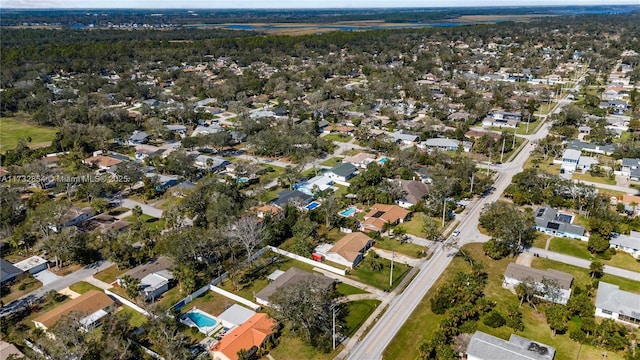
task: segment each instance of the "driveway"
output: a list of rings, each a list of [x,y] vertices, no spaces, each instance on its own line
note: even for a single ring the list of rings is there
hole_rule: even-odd
[[[61,279],[61,277],[48,270],[44,270],[34,274],[35,278],[41,282],[42,282],[43,286],[47,285]]]

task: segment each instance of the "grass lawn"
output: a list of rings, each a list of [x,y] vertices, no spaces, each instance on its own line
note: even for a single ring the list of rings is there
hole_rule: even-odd
[[[586,181],[605,184],[612,185],[616,185],[616,181],[605,177],[599,177],[593,176],[588,173],[583,173],[585,174],[574,172],[572,175],[572,179],[577,180]]]
[[[339,354],[342,349],[341,345],[337,347],[337,349],[325,354],[311,346],[304,343],[298,338],[291,334],[285,328],[278,340],[278,344],[270,353],[276,360],[298,360],[302,359],[311,360],[330,360]]]
[[[357,330],[367,319],[376,308],[381,302],[377,300],[360,300],[347,303],[348,308],[349,312],[346,319],[346,329],[343,330],[344,335],[349,336],[353,335]]]
[[[0,117],[0,152],[4,153],[5,151],[16,148],[19,138],[31,138],[31,142],[27,145],[32,148],[48,146],[55,137],[57,130],[51,127],[46,127],[30,124],[28,117],[24,116],[18,117]]]
[[[151,230],[156,230],[160,231],[164,229],[165,227],[165,220],[163,219],[159,219],[142,213],[141,217],[144,226]],[[130,222],[135,222],[135,216],[132,215],[124,219]]]
[[[42,287],[42,283],[33,277],[34,276],[29,275],[24,279],[20,281],[16,281],[8,287],[8,293],[3,291],[1,301],[6,304],[20,297],[41,287]],[[4,285],[2,289],[5,289]]]
[[[552,239],[549,250],[561,253],[589,260],[591,261],[598,260],[604,264],[613,266],[633,271],[640,272],[640,261],[635,260],[631,255],[623,252],[619,252],[609,260],[600,259],[589,252],[587,246],[587,242],[582,242],[582,241],[556,237]]]
[[[325,166],[332,167],[340,163],[342,163],[343,158],[339,157],[332,157],[320,163],[320,165]]]
[[[158,307],[163,310],[166,310],[170,308],[179,301],[189,294],[183,294],[180,290],[180,286],[175,286],[163,294],[162,294],[161,298],[157,303]]]
[[[540,232],[537,232],[536,238],[534,240],[532,246],[538,248],[544,249],[546,245],[547,239],[548,241],[549,236]]]
[[[437,288],[454,275],[457,270],[469,270],[470,266],[461,257],[456,257],[430,290],[394,338],[383,354],[385,359],[412,360],[418,357],[418,348],[423,341],[428,340],[436,329],[443,316],[434,314],[430,310],[430,300],[434,295]],[[569,332],[575,328],[575,322],[570,323],[570,328],[565,334],[561,334],[551,337],[551,332],[543,315],[537,313],[529,306],[522,307],[525,330],[517,334],[547,344],[556,348],[556,359],[577,359],[579,344],[569,338]],[[496,261],[492,260],[485,256],[482,250],[482,244],[468,244],[462,248],[473,258],[484,265],[484,269],[488,274],[488,281],[485,290],[485,297],[496,302],[496,310],[504,314],[508,304],[519,304],[517,296],[506,289],[502,288],[502,276],[507,265],[515,259],[510,257]],[[535,258],[532,265],[537,268],[552,268],[573,274],[575,278],[574,284],[580,286],[590,283],[590,278],[587,270],[558,263],[545,259]],[[513,333],[511,329],[503,326],[497,329],[489,328],[478,320],[478,330],[506,339]],[[589,346],[583,345],[580,352],[580,359],[587,359],[594,360],[601,359],[603,350]],[[614,283],[627,291],[630,287],[640,288],[639,283],[605,275],[602,280]],[[608,359],[623,359],[619,354],[608,351]]]
[[[345,142],[349,142],[353,137],[336,133],[332,134],[329,134],[322,137],[325,141],[330,141]]]
[[[410,271],[411,267],[397,262],[394,263],[393,276],[393,282],[391,288],[389,285],[389,281],[391,269],[390,270],[391,261],[386,259],[380,258],[380,259],[384,265],[383,269],[379,271],[373,271],[365,264],[361,264],[357,267],[349,272],[348,277],[353,279],[380,289],[394,289],[399,284],[406,274]]]
[[[365,291],[350,285],[343,283],[339,283],[337,286],[337,292],[342,295],[345,296],[357,294],[366,294],[367,292]]]
[[[91,290],[97,290],[101,291],[101,289],[91,284],[84,281],[81,281],[77,283],[70,286],[69,288],[73,291],[80,294],[83,294]]]
[[[424,257],[428,251],[428,248],[423,246],[411,243],[406,242],[401,244],[400,241],[384,237],[383,236],[380,240],[376,241],[375,246],[378,248],[391,251],[392,250],[410,257],[417,258]]]
[[[99,280],[103,281],[110,284],[116,281],[117,277],[125,273],[128,269],[118,269],[116,265],[112,265],[106,269],[95,274],[94,277]]]
[[[183,313],[188,311],[195,307],[203,311],[215,316],[219,315],[236,302],[230,299],[219,294],[214,293],[211,291],[209,291],[204,294],[186,305],[181,310]]]
[[[424,237],[425,235],[422,229],[423,225],[422,216],[420,213],[414,213],[409,221],[407,221],[399,225],[400,227],[404,228],[407,232],[407,234],[413,235],[419,237]]]
[[[148,319],[142,314],[126,306],[122,306],[120,311],[118,311],[118,314],[125,314],[129,316],[130,316],[129,324],[133,327],[136,328],[142,326],[147,323]]]

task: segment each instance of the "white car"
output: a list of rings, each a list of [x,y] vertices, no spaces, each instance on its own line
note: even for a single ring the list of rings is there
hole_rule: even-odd
[[[460,235],[460,231],[461,230],[458,229],[454,230],[452,234],[454,237],[458,237]]]

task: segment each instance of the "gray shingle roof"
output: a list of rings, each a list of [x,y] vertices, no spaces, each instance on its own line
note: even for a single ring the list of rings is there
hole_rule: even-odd
[[[18,275],[22,273],[24,271],[16,267],[11,263],[4,259],[0,259],[0,282],[5,282],[3,281],[9,280]]]
[[[561,232],[573,234],[583,236],[585,231],[584,226],[576,225],[560,221],[556,217],[558,213],[556,209],[548,207],[541,207],[537,209],[535,221],[536,226],[543,229],[554,230],[557,232]]]
[[[339,176],[347,177],[351,175],[357,170],[356,166],[348,162],[347,162],[336,165],[330,171],[335,174]]]
[[[319,281],[321,286],[328,288],[334,281],[334,280],[326,276],[315,273],[310,273],[294,267],[292,267],[276,279],[255,295],[257,299],[267,300],[279,289],[286,286],[297,283],[307,278],[312,277],[317,278]]]
[[[610,244],[629,248],[634,249],[640,249],[640,232],[631,231],[630,235],[626,235],[622,234],[615,236],[610,239]]]
[[[632,317],[636,319],[640,319],[640,295],[638,294],[620,290],[619,286],[600,281],[599,283],[596,301],[596,307],[616,313]]]
[[[514,263],[510,263],[505,271],[504,276],[522,281],[528,278],[532,279],[535,283],[541,283],[543,279],[554,280],[556,281],[558,286],[563,289],[570,289],[573,279],[572,275],[552,269],[548,270],[542,270]]]

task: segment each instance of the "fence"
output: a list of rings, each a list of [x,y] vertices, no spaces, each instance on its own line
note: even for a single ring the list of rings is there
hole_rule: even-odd
[[[107,295],[116,299],[121,303],[146,316],[150,316],[150,314],[146,311],[140,307],[129,300],[121,296],[110,291],[105,289],[104,291]]]
[[[267,246],[270,250],[274,252],[291,258],[305,263],[331,272],[339,275],[346,276],[346,269],[338,269],[332,266],[307,258],[289,252],[272,246]]]
[[[234,294],[229,292],[214,285],[210,285],[210,290],[231,299],[244,305],[251,308],[256,311],[260,309],[262,307],[261,306],[246,299]]]

